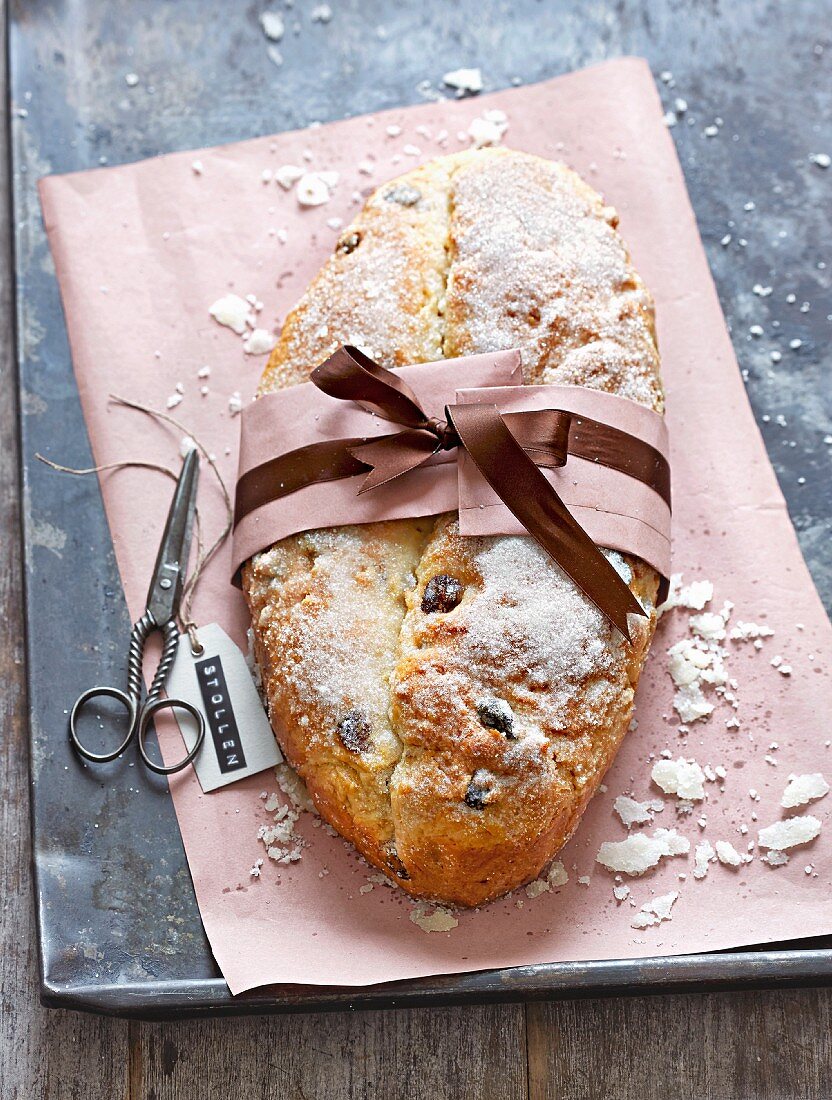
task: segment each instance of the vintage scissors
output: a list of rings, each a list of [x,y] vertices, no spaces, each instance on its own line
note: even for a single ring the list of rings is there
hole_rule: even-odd
[[[76,753],[95,764],[111,761],[122,754],[136,735],[140,757],[153,773],[168,775],[182,770],[195,759],[204,741],[205,725],[203,714],[186,699],[159,698],[177,653],[179,630],[176,621],[182,597],[188,562],[195,508],[199,469],[198,453],[194,448],[185,457],[169,512],[150,587],[145,611],[132,628],[129,647],[127,691],[107,686],[96,686],[82,693],[75,702],[69,717],[69,736]],[[148,757],[145,747],[145,739],[150,721],[157,712],[165,708],[186,710],[195,719],[198,729],[196,741],[185,757],[173,766],[159,765]],[[95,698],[113,698],[125,707],[129,722],[128,732],[121,744],[111,752],[95,753],[86,748],[79,738],[77,724],[80,711]],[[148,639],[156,631],[164,638],[162,654],[146,698],[142,704],[144,650]]]

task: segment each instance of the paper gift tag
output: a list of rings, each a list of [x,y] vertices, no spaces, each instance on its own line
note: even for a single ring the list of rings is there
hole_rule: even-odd
[[[187,633],[180,636],[177,654],[166,684],[167,696],[184,699],[200,710],[205,721],[205,739],[194,765],[201,787],[206,793],[281,763],[282,757],[244,654],[218,625],[212,623],[197,629],[203,652],[194,656]],[[195,720],[183,711],[175,711],[176,717],[188,751],[195,745],[198,730]]]

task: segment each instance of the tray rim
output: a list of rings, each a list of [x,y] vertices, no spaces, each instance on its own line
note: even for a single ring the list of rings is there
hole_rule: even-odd
[[[266,987],[233,997],[223,979],[131,983],[127,985],[62,985],[50,982],[41,971],[41,1003],[47,1006],[124,1018],[152,1020],[217,1016],[284,1014],[536,1001],[578,998],[713,992],[832,985],[832,949],[818,948],[787,950],[770,949],[741,952],[547,964],[435,976],[369,986],[347,987],[320,987],[298,986]]]

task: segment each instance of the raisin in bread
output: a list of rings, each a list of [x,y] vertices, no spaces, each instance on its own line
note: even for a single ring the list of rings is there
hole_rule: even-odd
[[[626,645],[563,572],[527,537],[460,538],[455,515],[319,530],[285,539],[246,564],[243,579],[273,727],[286,757],[304,779],[320,814],[408,893],[472,907],[536,877],[571,835],[629,726],[638,678],[654,628],[658,575],[644,563],[609,552],[611,559],[651,617],[633,620],[633,646]],[[438,159],[377,189],[288,319],[262,378],[261,393],[299,383],[342,342],[358,345],[387,367],[519,347],[527,383],[572,383],[606,390],[662,411],[663,401],[651,300],[616,230],[617,214],[567,166],[506,149],[485,149]]]

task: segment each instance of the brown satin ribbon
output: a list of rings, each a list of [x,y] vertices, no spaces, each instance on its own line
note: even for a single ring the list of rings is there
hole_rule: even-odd
[[[627,614],[646,615],[624,581],[576,521],[538,467],[564,467],[569,453],[626,473],[653,488],[670,506],[670,471],[665,457],[649,444],[614,427],[562,410],[552,409],[500,414],[495,404],[459,404],[445,407],[446,420],[428,417],[408,384],[353,347],[342,347],[312,372],[311,381],[328,396],[351,401],[403,427],[400,431],[374,438],[343,438],[309,445],[276,457],[246,472],[236,484],[235,524],[257,508],[312,484],[367,474],[358,493],[365,493],[418,467],[440,451],[463,447],[495,492],[528,531],[618,630],[630,641]]]

